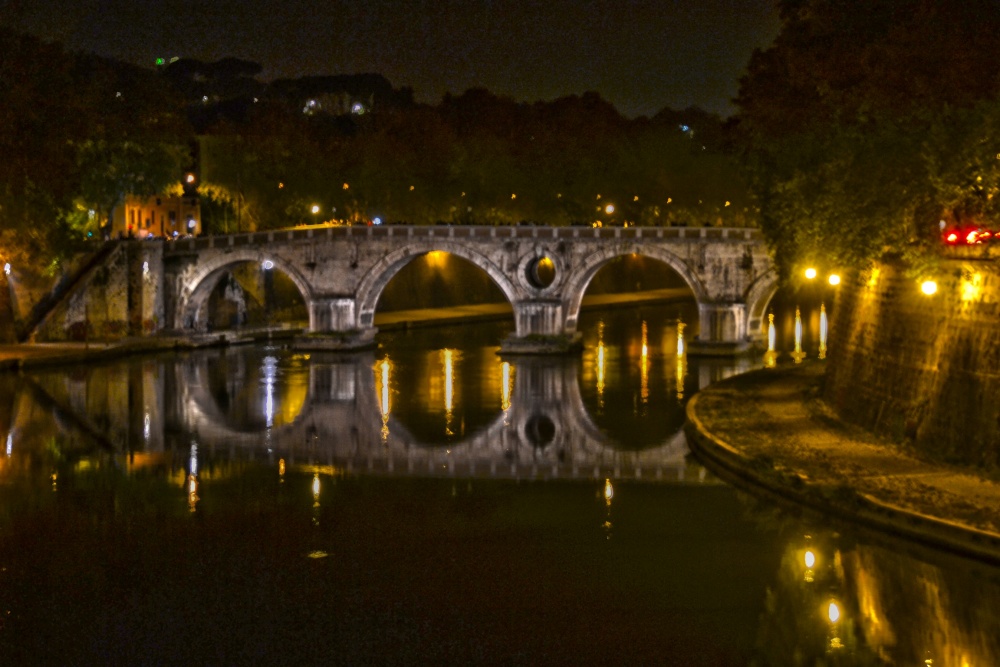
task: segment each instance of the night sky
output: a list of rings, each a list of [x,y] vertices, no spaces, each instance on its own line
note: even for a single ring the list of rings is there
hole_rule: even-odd
[[[725,116],[735,111],[730,102],[754,47],[767,47],[778,32],[778,16],[771,0],[691,0],[631,1],[546,0],[522,2],[435,0],[327,0],[160,0],[0,0],[0,22],[63,43],[70,49],[94,52],[151,67],[156,57],[189,57],[212,61],[231,55],[263,64],[262,80],[318,74],[381,73],[396,87],[412,86],[419,101],[436,103],[445,92],[459,93],[476,86],[526,102],[596,90],[627,116],[652,115],[664,107],[680,109],[695,105]]]

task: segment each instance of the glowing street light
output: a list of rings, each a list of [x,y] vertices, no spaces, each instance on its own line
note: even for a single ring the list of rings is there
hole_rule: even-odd
[[[928,296],[932,295],[936,293],[938,287],[936,282],[932,280],[925,280],[921,285],[921,289],[922,293]]]
[[[829,284],[832,286],[838,286],[841,282],[841,277],[837,274],[831,274],[828,279]]]
[[[804,274],[806,279],[810,280],[814,279],[817,275],[817,271],[814,267],[810,267],[805,270]]]
[[[314,214],[318,214],[320,211],[320,206],[317,204],[313,204],[311,207],[311,212]]]
[[[606,214],[610,215],[614,213],[615,211],[615,207],[614,205],[609,203],[605,206],[604,210]]]

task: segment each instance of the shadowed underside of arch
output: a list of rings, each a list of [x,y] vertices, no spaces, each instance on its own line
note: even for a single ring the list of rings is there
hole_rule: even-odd
[[[758,277],[751,286],[746,295],[748,325],[747,330],[750,336],[763,336],[763,319],[767,308],[779,288],[779,281],[777,272],[772,269]]]
[[[416,243],[388,254],[371,268],[361,281],[357,291],[357,302],[359,306],[358,322],[361,328],[373,327],[374,316],[378,301],[387,284],[403,267],[416,258],[432,252],[445,252],[464,259],[485,272],[504,295],[509,304],[513,304],[519,297],[519,291],[510,278],[488,258],[462,245],[439,240],[425,243]]]
[[[313,297],[310,285],[292,265],[279,258],[269,255],[258,249],[245,249],[230,253],[199,266],[195,275],[190,277],[186,282],[194,287],[183,289],[179,295],[173,318],[174,329],[203,328],[207,320],[206,308],[210,295],[224,273],[242,264],[249,263],[260,264],[266,260],[273,265],[267,270],[275,270],[285,274],[298,289],[304,300],[307,311],[311,311]]]
[[[671,252],[639,243],[625,243],[602,248],[589,255],[581,266],[576,268],[567,280],[565,291],[567,298],[566,327],[568,331],[575,331],[584,294],[590,282],[599,270],[616,258],[635,254],[650,258],[664,263],[677,273],[692,291],[694,297],[699,303],[706,300],[707,291],[701,281],[681,258]]]

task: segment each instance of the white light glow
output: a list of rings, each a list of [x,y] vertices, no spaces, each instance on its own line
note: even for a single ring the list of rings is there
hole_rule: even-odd
[[[197,454],[198,448],[196,443],[192,441],[189,457],[189,473],[192,477],[198,474],[198,461]]]
[[[804,274],[807,279],[811,280],[815,278],[817,274],[817,272],[815,268],[810,267],[805,270]]]
[[[825,304],[821,304],[819,338],[819,358],[821,359],[825,358],[827,350],[828,322],[825,308]]]
[[[266,427],[269,429],[273,427],[274,421],[274,388],[276,381],[278,360],[272,356],[266,356],[263,361],[263,381],[265,385],[265,403],[264,408],[266,420]]]

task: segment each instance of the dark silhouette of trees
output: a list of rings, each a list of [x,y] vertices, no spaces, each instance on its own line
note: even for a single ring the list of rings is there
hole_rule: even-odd
[[[863,266],[887,252],[903,254],[920,263],[939,248],[941,228],[982,226],[996,220],[997,158],[1000,153],[997,96],[1000,79],[1000,5],[986,0],[902,0],[874,3],[861,0],[786,0],[780,4],[784,25],[773,47],[753,55],[739,92],[737,126],[742,137],[761,210],[761,225],[775,250],[779,268],[787,278],[800,263],[825,263],[831,267]]]

